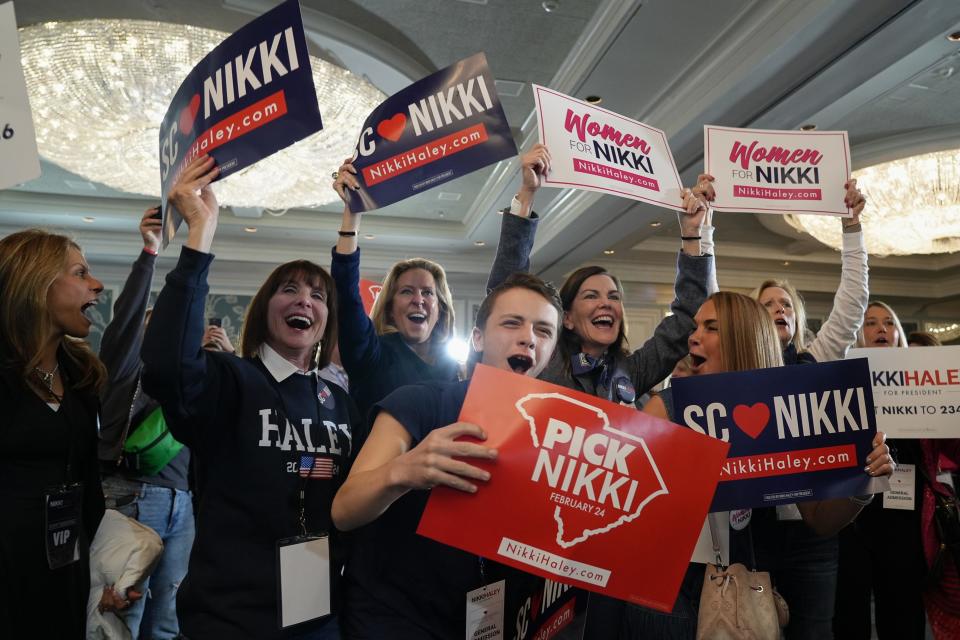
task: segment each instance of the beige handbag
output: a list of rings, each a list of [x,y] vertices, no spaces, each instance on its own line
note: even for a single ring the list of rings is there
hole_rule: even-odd
[[[709,514],[708,519],[718,564],[707,564],[699,609],[697,640],[778,640],[781,636],[781,628],[789,622],[789,613],[786,602],[772,587],[769,573],[750,570],[738,563],[725,567],[721,564],[719,551],[720,547],[713,520],[715,515]]]

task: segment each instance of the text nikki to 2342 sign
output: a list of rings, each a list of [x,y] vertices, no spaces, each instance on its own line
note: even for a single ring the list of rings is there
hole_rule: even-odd
[[[385,100],[369,115],[363,126],[353,161],[359,173],[360,190],[348,190],[350,211],[358,212],[383,207],[515,155],[517,151],[484,54],[478,53],[414,83]]]
[[[916,348],[875,348],[853,349],[848,353],[847,358],[868,358],[876,406],[878,428],[893,438],[960,438],[960,345]]]
[[[849,144],[846,131],[813,131],[809,132],[742,129],[706,125],[704,130],[705,172],[714,176],[716,196],[713,206],[719,211],[739,211],[773,213],[801,213],[849,216],[850,212],[844,204],[844,185],[851,171]]]
[[[671,609],[701,529],[728,445],[629,408],[534,379],[480,365],[475,371],[459,420],[479,424],[489,436],[484,444],[499,449],[496,462],[470,462],[489,470],[492,478],[473,495],[441,487],[433,490],[418,530],[420,534],[534,574],[665,611]]]
[[[724,464],[711,511],[721,511],[867,494],[886,490],[886,481],[869,477],[864,471],[866,457],[871,450],[876,426],[869,372],[865,359],[681,378],[673,381],[674,422],[730,443],[729,457]]]

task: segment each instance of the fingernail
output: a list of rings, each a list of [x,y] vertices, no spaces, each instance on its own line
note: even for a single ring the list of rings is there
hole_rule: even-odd
[[[360,188],[359,185],[357,185],[352,188],[356,191],[359,191]]]
[[[489,473],[485,473],[484,475],[484,479],[485,481],[489,481],[490,479],[490,475]]]

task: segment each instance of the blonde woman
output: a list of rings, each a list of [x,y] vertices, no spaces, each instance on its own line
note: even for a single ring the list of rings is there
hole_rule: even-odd
[[[854,640],[871,638],[874,626],[878,638],[924,639],[925,621],[922,587],[926,570],[921,537],[921,509],[924,481],[918,469],[923,462],[922,440],[912,439],[893,439],[889,442],[900,465],[913,465],[916,491],[915,508],[910,510],[885,509],[881,500],[869,505],[857,522],[840,534],[840,556],[834,627],[836,637]],[[867,307],[857,339],[857,346],[863,348],[907,347],[906,335],[897,315],[888,304],[872,300]]]
[[[415,258],[397,262],[389,271],[369,317],[365,313],[360,294],[360,251],[357,238],[362,214],[351,212],[345,203],[338,241],[332,253],[331,274],[335,282],[340,303],[339,342],[342,362],[350,381],[350,392],[365,420],[372,406],[400,386],[428,380],[452,382],[459,379],[459,364],[447,354],[446,346],[456,327],[452,298],[442,266],[427,259]],[[333,187],[346,204],[346,190],[358,186],[353,165],[346,161],[338,170]]]
[[[88,548],[104,511],[97,459],[97,393],[105,381],[105,369],[84,341],[93,323],[88,315],[104,286],[92,275],[79,247],[67,237],[38,230],[16,232],[0,241],[0,398],[5,416],[0,423],[0,500],[5,510],[0,522],[0,628],[4,637],[31,638],[81,638],[84,634],[89,586]]]
[[[804,301],[798,291],[786,279],[767,279],[752,293],[773,320],[785,365],[804,364],[843,359],[855,341],[869,297],[867,255],[860,219],[866,200],[857,187],[855,179],[847,179],[844,203],[852,212],[852,217],[839,219],[842,229],[841,278],[830,313],[815,337],[808,338]],[[800,512],[792,504],[778,507],[778,526],[791,543],[783,554],[779,576],[780,588],[788,597],[797,591],[804,595],[794,598],[788,638],[820,638],[830,633],[832,606],[835,596],[839,549],[838,537],[817,535],[803,523]],[[714,199],[713,177],[702,173],[692,191],[706,203]],[[710,210],[703,231],[704,251],[713,252],[713,229]],[[711,289],[718,290],[715,276]]]

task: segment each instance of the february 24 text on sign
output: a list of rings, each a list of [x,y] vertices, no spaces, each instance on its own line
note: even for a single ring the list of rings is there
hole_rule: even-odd
[[[459,420],[479,424],[488,435],[484,445],[498,448],[497,461],[475,463],[491,472],[491,479],[472,495],[440,487],[433,490],[417,532],[439,541],[546,578],[666,611],[670,611],[700,532],[728,445],[621,405],[524,376],[480,365],[475,370]]]

